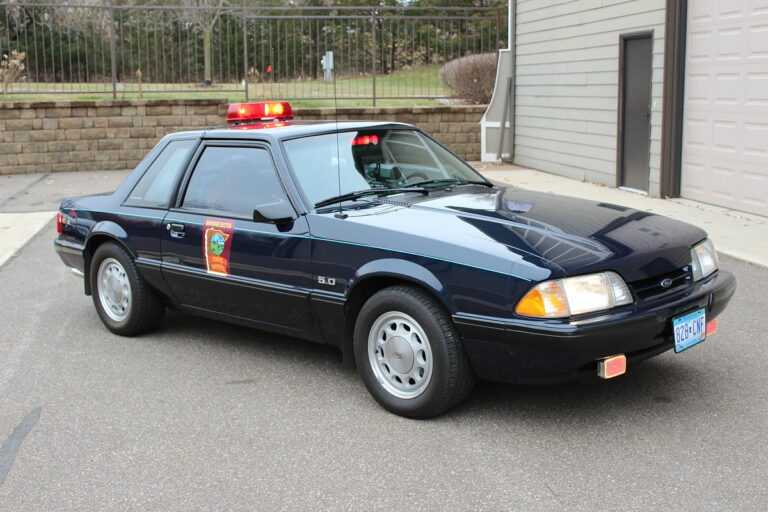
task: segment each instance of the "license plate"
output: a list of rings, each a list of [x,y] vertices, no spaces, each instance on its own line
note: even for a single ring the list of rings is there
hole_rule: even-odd
[[[675,345],[674,349],[677,354],[703,341],[706,337],[706,318],[705,309],[703,308],[698,310],[673,319],[673,326]]]

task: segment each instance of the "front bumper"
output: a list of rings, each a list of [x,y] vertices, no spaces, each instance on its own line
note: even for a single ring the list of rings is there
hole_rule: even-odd
[[[702,307],[706,308],[707,321],[714,319],[723,311],[735,292],[736,280],[731,273],[720,270],[709,277],[676,294],[653,301],[644,301],[636,305],[614,310],[609,313],[576,320],[489,319],[465,315],[455,315],[454,320],[463,338],[465,348],[478,378],[494,381],[533,384],[558,383],[576,379],[583,375],[596,375],[597,359],[618,354],[626,354],[630,372],[634,363],[661,353],[673,347],[672,318]]]

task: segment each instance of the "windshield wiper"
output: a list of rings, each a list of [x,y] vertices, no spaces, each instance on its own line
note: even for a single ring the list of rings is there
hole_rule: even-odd
[[[434,179],[422,181],[414,183],[407,185],[416,187],[421,186],[432,184],[443,183],[447,185],[481,185],[489,187],[495,186],[490,182],[478,180],[467,180],[447,178],[442,178],[440,179]]]
[[[348,193],[326,199],[315,204],[316,209],[317,208],[349,200],[355,200],[355,199],[371,195],[386,195],[398,193],[416,192],[424,194],[428,194],[429,190],[424,188],[414,187],[402,187],[398,188],[375,188],[362,190]]]

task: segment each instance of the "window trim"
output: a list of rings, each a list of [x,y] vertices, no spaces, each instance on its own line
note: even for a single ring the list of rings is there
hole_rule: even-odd
[[[247,141],[232,139],[214,139],[201,141],[181,179],[175,192],[175,200],[171,201],[170,212],[183,213],[188,214],[254,222],[253,217],[249,217],[219,210],[215,210],[196,208],[185,208],[181,206],[192,176],[206,148],[213,147],[252,148],[265,150],[272,162],[276,177],[286,199],[296,215],[298,210],[286,186],[285,181],[281,175],[280,168],[269,144],[262,141]]]

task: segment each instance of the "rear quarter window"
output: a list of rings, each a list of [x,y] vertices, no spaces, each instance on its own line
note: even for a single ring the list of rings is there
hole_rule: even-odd
[[[150,166],[131,192],[124,204],[128,206],[163,208],[168,208],[174,187],[180,174],[184,170],[184,166],[190,153],[196,144],[197,140],[179,140],[168,143],[160,154]]]

